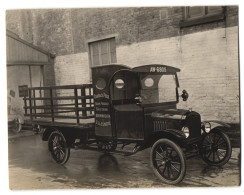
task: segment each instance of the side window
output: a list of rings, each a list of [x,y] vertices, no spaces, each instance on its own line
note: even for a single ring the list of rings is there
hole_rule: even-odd
[[[92,66],[104,65],[108,64],[115,63],[117,62],[116,55],[116,45],[115,38],[109,38],[111,39],[106,39],[89,43],[89,49],[90,61]]]
[[[106,87],[106,81],[102,78],[98,78],[96,82],[96,87],[97,89],[102,90]]]
[[[115,81],[115,87],[119,89],[120,89],[124,88],[125,84],[124,80],[122,79],[118,79],[116,80]]]

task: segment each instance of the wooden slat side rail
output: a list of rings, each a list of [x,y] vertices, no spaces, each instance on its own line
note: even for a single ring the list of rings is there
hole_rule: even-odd
[[[76,118],[77,122],[76,120],[77,124],[79,124],[79,116],[78,103],[78,91],[77,90],[79,89],[75,88],[74,89],[75,103],[75,110]]]
[[[31,96],[32,92],[31,94],[31,89],[29,89],[29,98],[30,96],[29,100],[30,112],[30,119],[31,123],[33,118],[32,117],[32,103],[31,99],[32,95]]]
[[[82,98],[81,102],[82,100],[82,107],[86,107],[86,99],[84,98]],[[85,88],[82,88],[81,91],[81,96],[84,97],[85,97]],[[87,116],[86,111],[82,111],[82,115],[85,116]]]
[[[62,96],[64,97],[60,96],[62,97],[52,97],[53,100],[66,100],[79,99],[83,99],[81,100],[85,99],[89,99],[94,97],[92,96],[77,96],[79,97],[71,96]],[[40,97],[33,98],[35,97],[33,97],[30,99],[35,100],[48,100],[51,98]],[[24,99],[28,100],[31,98],[26,98]],[[50,90],[52,90],[51,88]]]
[[[78,107],[78,105],[76,109],[76,107],[61,107],[57,106],[56,108],[53,104],[53,110],[70,110],[77,111],[75,110],[82,111],[86,110],[89,111],[93,111],[94,109],[94,107],[88,107],[82,108],[84,107]],[[51,107],[52,106],[32,106],[32,109],[44,109],[44,108],[48,110],[49,109],[50,111]],[[25,107],[23,108],[30,109],[30,106],[25,106],[27,107],[23,106]]]
[[[53,91],[51,87],[50,89],[50,102],[51,110],[51,114],[52,122],[54,122],[54,116],[53,103]]]
[[[85,84],[81,85],[68,85],[58,86],[42,87],[32,87],[28,89],[37,90],[47,90],[54,89],[52,90],[61,89],[75,89],[73,88],[81,89],[87,87],[92,88],[92,84]]]
[[[36,113],[36,107],[35,109],[36,105],[35,94],[35,90],[33,90],[33,100],[34,106],[32,107],[34,110],[35,115]]]
[[[52,115],[53,114],[45,114],[47,115],[41,114],[34,114],[30,115],[32,114],[28,114],[25,116],[32,116],[39,117],[48,118],[52,118]],[[77,117],[78,116],[61,115],[53,115],[55,118],[62,118],[67,119],[65,118],[70,119],[76,119]],[[79,119],[85,119],[94,118],[94,116],[92,115],[90,116],[85,116],[85,117],[83,116],[79,116]]]
[[[54,124],[58,121],[54,120],[60,118],[60,120],[66,119],[71,120],[72,118],[73,124],[75,121],[77,126],[81,125],[83,121],[80,119],[89,119],[94,118],[94,107],[93,90],[91,84],[87,84],[83,85],[72,85],[66,86],[44,87],[35,87],[29,88],[29,97],[23,97],[24,102],[25,116],[30,117],[30,121],[37,121],[42,119],[40,118],[45,118],[45,120],[48,120],[50,124]]]

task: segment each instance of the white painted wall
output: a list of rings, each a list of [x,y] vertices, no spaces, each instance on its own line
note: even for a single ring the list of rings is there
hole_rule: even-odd
[[[190,95],[188,102],[180,102],[179,108],[191,108],[201,113],[203,119],[217,119],[232,123],[239,123],[239,93],[238,60],[238,27],[231,27],[229,28],[222,28],[180,36],[157,40],[142,42],[124,46],[119,46],[116,48],[117,56],[117,63],[127,65],[131,67],[148,64],[154,64],[158,63],[177,67],[181,69],[179,75],[181,90],[186,89]],[[56,84],[59,85],[90,83],[90,74],[88,53],[75,54],[56,57],[55,66]]]

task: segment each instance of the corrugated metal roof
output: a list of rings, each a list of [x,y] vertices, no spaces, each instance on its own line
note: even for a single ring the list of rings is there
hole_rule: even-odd
[[[44,65],[53,64],[51,60],[51,58],[55,58],[55,55],[48,52],[20,38],[16,35],[10,31],[7,30],[6,36],[7,46],[7,65]]]

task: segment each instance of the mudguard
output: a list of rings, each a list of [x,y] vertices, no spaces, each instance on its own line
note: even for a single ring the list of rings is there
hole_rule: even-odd
[[[213,120],[206,120],[208,121],[203,121],[203,123],[210,123],[211,125],[212,126],[211,122],[212,123],[214,123],[219,124],[224,127],[231,128],[231,126],[226,123],[222,122],[223,121]]]
[[[45,128],[45,129],[42,135],[42,140],[44,141],[48,141],[50,134],[55,130],[57,129],[53,128]]]
[[[183,132],[175,129],[168,129],[166,130],[154,132],[153,136],[153,140],[152,144],[158,140],[158,139],[165,138],[170,139],[170,140],[175,142],[177,144],[181,146],[185,146],[187,144],[186,142],[186,138]]]

